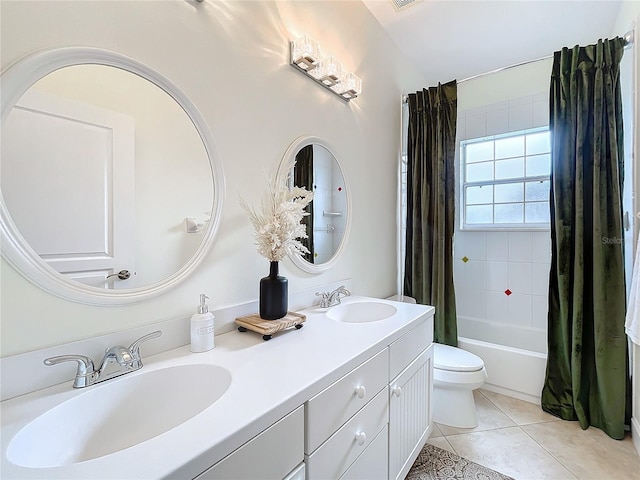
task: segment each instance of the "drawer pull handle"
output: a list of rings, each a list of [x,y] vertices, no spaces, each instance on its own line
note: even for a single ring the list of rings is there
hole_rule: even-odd
[[[358,385],[355,389],[355,393],[357,396],[357,397],[361,399],[365,397],[366,395],[366,387],[363,385],[359,386]]]
[[[356,441],[359,446],[361,446],[365,444],[366,440],[367,437],[365,432],[360,432],[355,435],[355,437]]]
[[[396,397],[400,397],[402,394],[402,388],[398,386],[392,388],[392,392]]]

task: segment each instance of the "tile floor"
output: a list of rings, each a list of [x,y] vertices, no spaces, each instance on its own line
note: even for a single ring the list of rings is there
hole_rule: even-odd
[[[592,427],[583,431],[577,422],[564,421],[544,412],[537,405],[485,390],[475,390],[475,396],[478,427],[471,429],[461,429],[435,424],[434,432],[428,442],[436,446],[453,452],[470,460],[520,480],[545,480],[592,479],[596,480],[625,479],[640,480],[640,460],[629,433],[623,441],[613,440],[600,430]]]

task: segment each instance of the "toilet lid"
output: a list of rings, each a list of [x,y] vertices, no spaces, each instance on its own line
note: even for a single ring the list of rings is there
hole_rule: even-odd
[[[454,347],[442,344],[434,343],[434,368],[442,370],[464,372],[481,370],[484,366],[483,360],[473,353]]]

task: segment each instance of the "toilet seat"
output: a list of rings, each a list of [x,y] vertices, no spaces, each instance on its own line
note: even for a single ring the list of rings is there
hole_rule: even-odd
[[[434,343],[434,368],[454,372],[476,372],[484,369],[484,363],[482,359],[473,353],[454,347],[442,344]]]

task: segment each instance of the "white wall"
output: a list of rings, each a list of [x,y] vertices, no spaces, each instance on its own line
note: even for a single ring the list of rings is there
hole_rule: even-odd
[[[484,231],[461,231],[459,217],[461,209],[459,202],[460,194],[458,185],[457,223],[454,241],[454,275],[458,321],[458,331],[460,336],[542,353],[546,353],[547,307],[548,279],[550,264],[550,231],[510,231],[506,230]],[[547,59],[461,83],[459,87],[457,141],[499,134],[544,126],[548,126],[548,94],[552,60]],[[455,164],[459,165],[459,147]],[[506,289],[512,291],[510,295],[505,294]]]
[[[5,356],[190,314],[195,309],[200,292],[211,296],[213,309],[257,299],[258,280],[267,273],[269,263],[255,252],[252,227],[238,202],[239,193],[250,202],[257,202],[265,187],[265,175],[274,172],[289,143],[304,133],[327,139],[342,165],[352,197],[353,209],[351,235],[342,257],[330,270],[317,276],[303,273],[286,260],[279,270],[288,278],[291,292],[352,277],[354,293],[385,297],[395,292],[395,218],[397,154],[399,147],[399,101],[402,93],[424,87],[424,79],[401,55],[364,5],[359,2],[270,2],[222,2],[173,0],[128,2],[112,1],[1,2],[1,62],[3,70],[21,58],[42,49],[72,45],[93,46],[124,54],[148,65],[172,80],[195,104],[211,127],[224,168],[227,190],[217,241],[197,272],[179,287],[160,297],[127,307],[92,307],[65,301],[37,289],[3,261],[1,268],[1,355]],[[364,80],[363,95],[347,104],[301,75],[288,65],[289,41],[305,33],[316,39],[324,50],[333,54]]]

